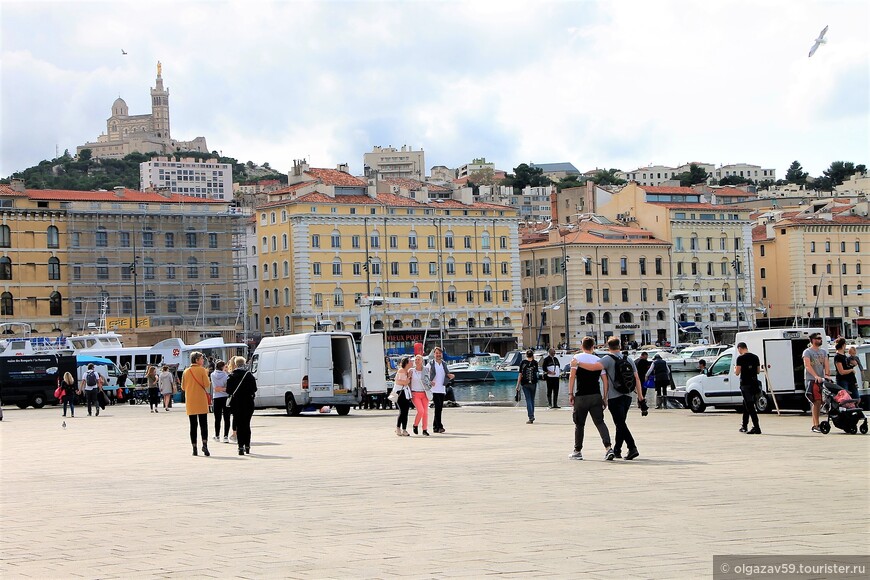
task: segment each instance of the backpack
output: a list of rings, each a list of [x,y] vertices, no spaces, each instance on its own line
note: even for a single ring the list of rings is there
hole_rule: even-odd
[[[635,390],[636,383],[635,380],[635,372],[629,360],[624,357],[620,357],[610,354],[609,356],[614,359],[615,364],[614,381],[614,387],[616,391],[622,394],[628,394]]]
[[[97,386],[98,382],[97,376],[95,371],[88,371],[86,375],[86,385],[92,387]]]

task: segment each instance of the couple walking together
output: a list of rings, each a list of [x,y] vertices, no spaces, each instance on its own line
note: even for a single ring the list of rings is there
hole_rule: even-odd
[[[399,408],[396,430],[397,436],[411,436],[407,431],[408,415],[412,404],[416,410],[416,416],[413,425],[413,434],[418,434],[422,423],[422,436],[429,436],[428,427],[428,418],[429,398],[426,391],[431,391],[434,408],[433,432],[442,434],[446,432],[442,420],[443,407],[446,395],[446,382],[455,376],[449,372],[441,349],[437,346],[433,351],[434,360],[428,365],[424,365],[423,355],[415,355],[413,367],[408,356],[402,359],[395,377],[395,389],[399,390],[397,404]]]

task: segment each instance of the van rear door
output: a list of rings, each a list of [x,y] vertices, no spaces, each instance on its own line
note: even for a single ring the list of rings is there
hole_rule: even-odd
[[[361,359],[361,373],[363,385],[368,394],[385,394],[387,390],[385,371],[384,347],[383,334],[378,333],[362,336],[360,353]]]
[[[764,342],[764,349],[765,369],[768,389],[775,392],[794,392],[797,387],[795,383],[795,364],[802,366],[802,361],[793,361],[793,341],[789,339],[769,339]]]
[[[312,333],[309,338],[308,367],[309,391],[312,398],[333,397],[333,365],[331,343],[331,336],[327,334]]]

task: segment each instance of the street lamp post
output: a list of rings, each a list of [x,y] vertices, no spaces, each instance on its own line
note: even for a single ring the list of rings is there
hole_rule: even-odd
[[[568,291],[568,283],[567,270],[569,259],[564,238],[563,239],[562,251],[563,255],[562,266],[564,290],[565,323],[565,341],[564,346],[565,350],[570,350],[570,344],[569,314]]]
[[[133,328],[138,328],[138,283],[136,245],[136,241],[135,230],[133,233],[133,260],[130,266],[130,271],[133,277],[133,290],[134,296],[133,309],[134,321]]]

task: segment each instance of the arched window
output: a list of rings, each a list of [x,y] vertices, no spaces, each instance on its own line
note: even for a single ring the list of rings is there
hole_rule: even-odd
[[[484,322],[484,324],[486,327],[490,327],[494,325],[494,319],[491,317],[487,317]]]
[[[448,287],[447,296],[447,302],[450,303],[455,303],[456,301],[456,288],[452,285]]]
[[[49,299],[50,316],[62,316],[62,297],[60,293],[55,291],[50,294]]]
[[[274,306],[279,306],[279,292],[278,288],[274,288],[273,293],[273,302]],[[277,320],[277,316],[276,319],[276,325],[278,324]]]
[[[694,314],[694,321],[698,323],[702,322],[702,314],[699,312]]]
[[[156,314],[156,297],[153,291],[147,290],[144,294],[144,298],[145,314]]]
[[[622,323],[632,323],[633,321],[633,315],[629,312],[622,312],[619,316],[619,322]]]
[[[482,271],[483,275],[491,275],[491,260],[487,257],[488,258],[484,258],[482,265]]]
[[[422,327],[422,323],[420,319],[413,319],[410,327],[415,328],[420,328]]]
[[[288,287],[284,287],[284,303],[285,305],[289,305],[290,301],[290,291]]]
[[[339,288],[335,288],[333,296],[333,305],[337,307],[344,306],[343,291]]]
[[[684,313],[683,313],[679,315],[679,321],[682,322],[686,322],[687,320],[687,315]]]
[[[282,249],[284,250],[288,250],[288,237],[286,233],[282,235]]]
[[[195,257],[191,257],[187,259],[188,269],[188,278],[192,279],[196,279],[199,277],[198,262]]]
[[[602,316],[602,322],[605,324],[610,324],[612,320],[611,314],[609,312],[605,312]]]
[[[512,324],[511,318],[508,316],[507,316],[503,318],[502,323],[503,326],[511,326]]]
[[[284,321],[284,326],[285,330],[289,329],[290,323],[290,318],[289,316],[285,316]]]
[[[455,318],[451,318],[448,322],[448,328],[456,328],[457,324],[457,319]]]
[[[492,288],[488,285],[484,287],[483,294],[483,298],[484,302],[492,302]]]
[[[8,225],[0,225],[0,247],[5,248],[11,247],[11,231]]]
[[[13,302],[13,297],[11,293],[7,292],[3,292],[0,296],[0,315],[5,316],[10,316],[14,315]]]
[[[590,312],[588,312],[585,318],[586,324],[594,324],[595,320],[595,318],[594,313]]]
[[[418,287],[414,286],[413,286],[410,291],[410,295],[409,297],[413,299],[418,299],[419,297],[419,291]]]
[[[341,248],[341,233],[337,229],[332,231],[331,236],[331,247],[336,249]]]
[[[59,248],[59,232],[57,227],[52,225],[47,228],[47,248]]]
[[[446,271],[447,275],[454,275],[455,273],[455,261],[453,257],[449,257],[447,260],[446,265]]]
[[[664,321],[665,319],[665,312],[660,310],[660,311],[657,312],[657,321]]]
[[[392,323],[392,328],[396,329],[400,329],[404,326],[403,325],[402,321],[399,319],[395,319]]]
[[[447,249],[454,249],[454,235],[452,231],[447,231],[444,236],[444,247]]]
[[[650,316],[649,311],[643,311],[640,315],[640,320],[643,322],[649,322],[650,318]]]
[[[335,324],[335,330],[338,331],[343,331],[345,327],[344,323],[340,321],[337,321]],[[288,316],[288,320],[289,322],[289,318]]]
[[[469,317],[467,320],[467,327],[470,328],[474,328],[476,325],[476,321],[474,317]]]
[[[258,275],[257,272],[257,265],[252,265],[251,268],[251,278],[255,280],[256,280]]]
[[[272,278],[277,280],[278,276],[278,266],[277,262],[273,262],[272,265]]]
[[[717,321],[717,317],[716,313],[711,312],[709,316],[710,323],[711,322],[715,322]]]
[[[379,237],[379,231],[375,230],[371,232],[370,237],[370,248],[375,249],[380,248]]]
[[[485,250],[490,249],[490,234],[487,232],[483,232],[481,235],[481,249]]]
[[[440,319],[434,318],[430,320],[430,327],[433,328],[439,328],[440,326]]]
[[[6,256],[0,258],[0,280],[12,280],[12,262],[10,258]]]
[[[333,276],[342,276],[342,261],[338,258],[334,258],[332,265],[332,272]]]
[[[274,236],[271,236],[271,251],[273,252],[277,251],[277,236],[272,235]]]
[[[200,299],[199,294],[196,290],[190,290],[187,295],[188,301],[187,299],[188,304],[187,304],[189,312],[197,312],[199,308],[199,303]]]
[[[48,261],[48,274],[49,280],[60,280],[60,263],[59,259],[55,257],[51,257]]]
[[[384,322],[380,320],[376,320],[378,321],[375,321],[373,326],[374,330],[383,330],[384,326]]]

